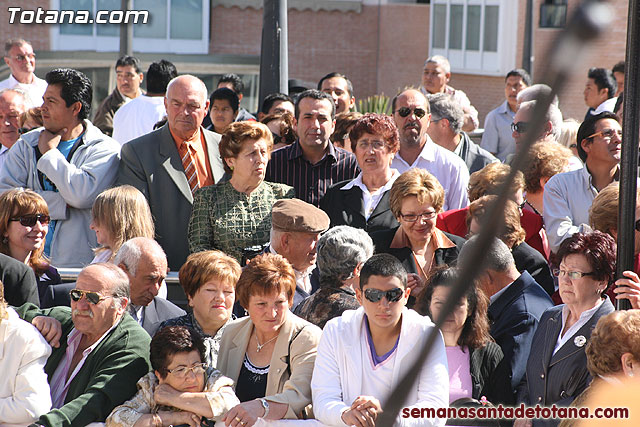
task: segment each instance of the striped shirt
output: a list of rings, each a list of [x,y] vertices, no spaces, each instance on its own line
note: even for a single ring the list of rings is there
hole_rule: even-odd
[[[265,180],[270,182],[283,183],[294,187],[296,197],[318,207],[320,200],[330,186],[341,181],[354,179],[360,171],[355,156],[351,153],[343,149],[334,147],[332,143],[328,142],[328,150],[325,156],[316,164],[312,164],[304,158],[302,149],[298,141],[273,152],[267,168]]]

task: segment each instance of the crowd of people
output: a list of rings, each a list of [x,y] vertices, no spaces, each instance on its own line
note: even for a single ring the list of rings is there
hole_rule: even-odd
[[[448,85],[451,75],[448,59],[436,55],[425,60],[421,86],[400,91],[391,101],[391,114],[355,112],[354,86],[345,75],[334,71],[294,97],[279,93],[267,95],[255,117],[241,106],[244,84],[236,74],[224,75],[213,89],[193,75],[180,74],[168,60],[154,61],[144,74],[136,57],[123,56],[115,64],[117,85],[92,116],[92,82],[80,71],[61,67],[48,71],[44,81],[34,76],[35,56],[28,41],[13,38],[5,44],[5,59],[13,74],[0,85],[0,367],[7,380],[0,384],[0,425],[81,426],[98,423],[114,426],[218,425],[247,427],[272,423],[366,427],[375,425],[402,378],[411,371],[416,379],[401,405],[408,410],[470,405],[575,405],[585,402],[599,382],[640,374],[640,349],[635,343],[639,314],[614,312],[615,299],[627,298],[635,310],[640,308],[640,218],[635,227],[636,268],[615,280],[621,137],[620,67],[589,69],[584,95],[589,110],[582,123],[564,121],[557,100],[550,105],[541,128],[530,127],[537,96],[552,89],[532,82],[526,70],[514,69],[505,76],[505,102],[487,115],[480,145],[469,134],[479,127],[478,113],[465,93]],[[525,167],[508,186],[509,196],[482,265],[477,262],[479,238],[526,133],[535,136]],[[477,277],[447,317],[443,309],[464,268],[472,268]],[[186,311],[167,298],[167,272],[176,271],[187,301]],[[408,418],[397,415],[394,425],[445,425],[446,418]],[[498,425],[557,425],[561,420],[493,420]],[[75,283],[63,283],[58,268],[81,268]],[[418,360],[419,350],[432,332],[438,335],[426,360]]]

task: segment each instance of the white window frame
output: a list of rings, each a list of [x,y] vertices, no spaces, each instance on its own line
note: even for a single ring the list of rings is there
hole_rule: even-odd
[[[518,16],[518,1],[510,0],[432,0],[430,7],[430,26],[429,49],[430,55],[441,55],[447,57],[450,63],[452,72],[483,75],[502,76],[514,68],[516,64],[516,47],[518,32],[517,20]],[[468,6],[477,6],[482,6],[481,10],[479,51],[466,51],[467,14]],[[499,6],[497,36],[497,52],[484,51],[485,6]],[[462,5],[464,9],[462,36],[462,49],[449,49],[451,5]],[[434,11],[436,5],[446,5],[445,42],[445,48],[437,48],[433,47],[434,33]]]
[[[203,10],[201,17],[202,21],[202,36],[200,40],[176,39],[170,39],[171,0],[162,0],[167,2],[167,33],[165,39],[152,38],[133,37],[133,50],[142,53],[171,53],[194,54],[208,54],[209,50],[210,0],[202,0]],[[97,25],[93,24],[93,35],[75,35],[61,34],[59,25],[51,25],[50,33],[52,50],[57,51],[72,51],[85,50],[101,52],[119,52],[119,37],[109,36],[97,36]],[[52,0],[51,5],[52,9],[60,10],[60,0]],[[93,10],[96,11],[97,5],[97,0],[93,0]],[[132,9],[136,10],[136,1],[134,0]]]

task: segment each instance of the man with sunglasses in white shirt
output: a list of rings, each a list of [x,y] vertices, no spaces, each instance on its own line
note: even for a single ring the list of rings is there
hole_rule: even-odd
[[[149,355],[150,337],[126,311],[129,300],[129,281],[125,273],[116,265],[108,263],[96,263],[86,267],[80,272],[74,289],[70,291],[71,307],[56,307],[51,309],[41,310],[32,304],[25,304],[16,310],[25,321],[30,322],[38,329],[53,348],[45,366],[51,391],[52,410],[38,419],[31,427],[43,426],[86,425],[95,422],[103,422],[113,409],[136,393],[136,381],[150,370]]]
[[[577,147],[579,156],[584,163],[584,168],[555,175],[546,183],[543,201],[544,210],[543,217],[547,234],[552,252],[556,252],[562,241],[577,232],[590,231],[589,222],[589,209],[598,192],[614,181],[619,180],[619,164],[621,159],[622,137],[622,129],[617,116],[610,112],[604,112],[587,118],[581,125],[577,134]]]
[[[0,82],[0,90],[5,89],[19,88],[28,94],[28,107],[38,107],[42,105],[44,93],[47,87],[46,81],[37,77],[34,72],[35,70],[35,60],[36,56],[31,45],[27,40],[20,39],[9,39],[5,44],[5,51],[4,60],[11,71],[11,75],[6,79]]]
[[[442,211],[464,208],[468,205],[467,189],[469,178],[469,172],[464,160],[454,153],[434,143],[427,133],[431,118],[429,102],[421,92],[416,90],[407,90],[397,95],[392,101],[393,118],[399,133],[400,145],[400,150],[392,160],[391,167],[402,173],[413,167],[418,167],[426,170],[436,177],[445,190],[445,199]]]
[[[331,426],[365,426],[374,425],[383,407],[391,398],[391,394],[405,374],[413,368],[424,342],[435,326],[429,318],[405,307],[410,293],[407,283],[407,274],[401,263],[393,256],[386,254],[373,255],[363,266],[360,275],[360,285],[356,292],[356,296],[362,307],[357,310],[349,310],[326,323],[318,349],[311,385],[314,411],[317,420]],[[395,425],[441,426],[445,423],[444,419],[430,418],[404,418],[403,414],[412,414],[412,409],[448,407],[449,384],[446,354],[442,334],[438,335],[428,356],[414,372],[418,378],[403,404],[404,409],[396,419]]]

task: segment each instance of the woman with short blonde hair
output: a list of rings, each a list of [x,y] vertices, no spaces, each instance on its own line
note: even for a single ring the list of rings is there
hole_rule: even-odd
[[[413,305],[414,299],[422,290],[426,279],[434,266],[444,264],[451,265],[455,263],[464,239],[442,231],[436,227],[436,218],[444,204],[444,189],[437,179],[427,171],[419,168],[413,168],[400,175],[394,183],[390,191],[389,202],[391,211],[400,225],[395,228],[372,233],[372,237],[377,253],[389,253],[400,260],[409,274],[408,285],[412,290],[409,305]]]

